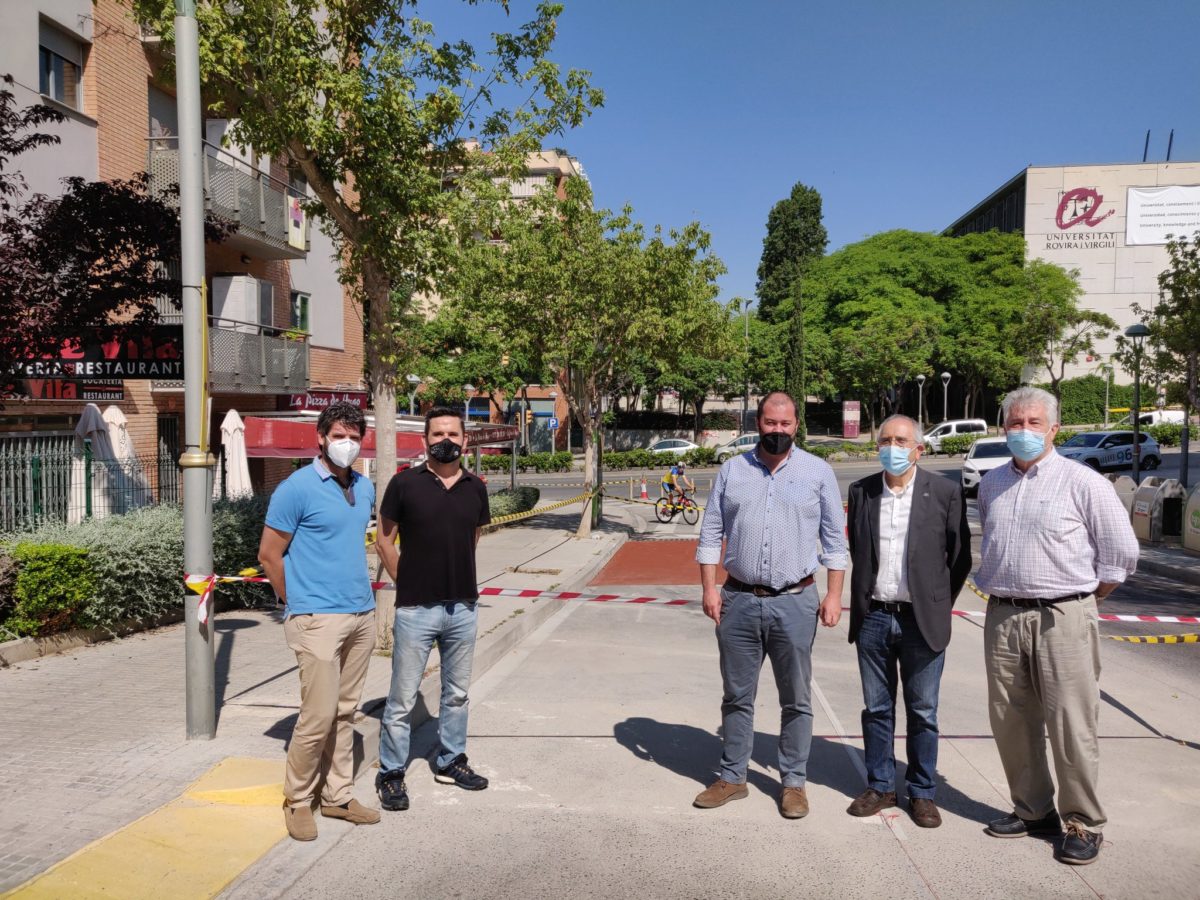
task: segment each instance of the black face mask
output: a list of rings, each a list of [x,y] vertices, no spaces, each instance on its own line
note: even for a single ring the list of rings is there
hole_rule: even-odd
[[[774,432],[760,435],[760,445],[765,452],[771,455],[780,455],[787,452],[791,448],[793,441],[793,437],[784,432]]]
[[[451,463],[459,459],[462,453],[462,449],[460,445],[452,440],[447,438],[429,446],[429,455],[435,460],[441,463]]]

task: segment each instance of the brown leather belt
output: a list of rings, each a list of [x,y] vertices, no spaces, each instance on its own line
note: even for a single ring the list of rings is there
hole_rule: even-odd
[[[773,597],[785,594],[798,593],[814,583],[814,575],[810,575],[795,583],[780,589],[775,589],[765,585],[753,585],[740,581],[732,576],[728,576],[723,586],[727,589],[733,591],[753,594],[760,597]]]
[[[1076,601],[1088,597],[1090,593],[1077,593],[1056,598],[1043,599],[1039,598],[1027,598],[996,596],[991,596],[990,600],[995,602],[1020,608],[1038,608],[1055,605],[1061,603]]]

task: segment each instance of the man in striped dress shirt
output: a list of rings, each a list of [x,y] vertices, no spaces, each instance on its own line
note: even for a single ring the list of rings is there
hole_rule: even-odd
[[[782,784],[779,809],[785,818],[800,818],[807,814],[806,767],[812,738],[811,653],[818,619],[829,628],[838,624],[847,557],[842,500],[831,466],[791,444],[799,422],[797,401],[783,392],[773,392],[760,401],[758,412],[759,443],[754,451],[733,457],[721,467],[706,509],[696,555],[701,571],[704,611],[716,624],[723,688],[722,715],[723,752],[718,780],[695,798],[695,807],[713,808],[748,795],[746,782],[754,735],[753,718],[756,691],[764,656],[770,657],[779,693],[781,716],[778,761]],[[828,568],[827,593],[819,603],[814,578],[818,564]],[[722,562],[722,537],[727,541],[723,562],[729,577],[722,588],[716,584],[718,562]]]
[[[981,482],[978,500],[983,530],[977,585],[990,595],[985,622],[985,655],[991,724],[1015,808],[1013,814],[989,823],[986,831],[994,837],[1059,836],[1064,822],[1067,832],[1056,848],[1056,859],[1075,866],[1093,862],[1099,855],[1106,818],[1098,797],[1099,750],[1097,736],[1100,664],[1097,604],[1134,572],[1140,551],[1128,517],[1111,484],[1091,468],[1056,454],[1053,440],[1059,429],[1056,398],[1043,390],[1027,387],[1008,393],[1003,403],[1005,429],[1013,463],[990,471]],[[1058,783],[1058,807],[1045,749],[1047,733]]]

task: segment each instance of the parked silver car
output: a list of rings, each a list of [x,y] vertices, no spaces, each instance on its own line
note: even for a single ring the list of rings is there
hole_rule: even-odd
[[[759,434],[755,432],[748,432],[716,448],[715,459],[719,465],[733,457],[754,448],[759,440]]]
[[[1076,434],[1057,449],[1061,456],[1092,466],[1095,470],[1132,468],[1134,436],[1132,431],[1099,431]],[[1157,468],[1161,463],[1161,449],[1155,440],[1144,432],[1140,432],[1140,468],[1148,470]]]

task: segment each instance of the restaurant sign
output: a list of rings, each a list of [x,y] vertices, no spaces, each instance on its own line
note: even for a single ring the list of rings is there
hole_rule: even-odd
[[[58,378],[22,379],[5,383],[0,390],[0,395],[3,399],[33,401],[100,402],[119,402],[125,400],[124,383],[118,379],[73,380]]]
[[[348,403],[360,409],[368,409],[368,393],[364,391],[327,391],[315,390],[302,393],[292,394],[281,397],[279,401],[279,409],[295,412],[320,411],[335,403]]]
[[[86,381],[119,379],[132,380],[175,380],[184,378],[183,359],[183,337],[181,325],[157,325],[152,327],[110,326],[93,330],[89,335],[65,340],[58,353],[51,356],[17,361],[10,375],[18,379],[77,379]]]

